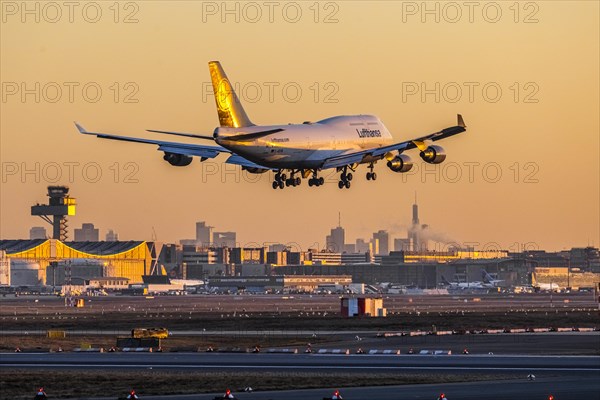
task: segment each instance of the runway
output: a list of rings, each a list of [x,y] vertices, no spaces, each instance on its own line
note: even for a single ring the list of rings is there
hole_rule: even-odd
[[[279,371],[283,369],[296,370],[354,370],[378,372],[388,371],[474,372],[497,372],[506,373],[527,371],[587,374],[592,373],[600,374],[600,356],[533,356],[453,355],[449,356],[415,355],[311,355],[200,353],[4,353],[0,355],[0,367],[41,368],[86,368],[90,369],[149,368],[174,369],[251,370]]]
[[[433,356],[409,355],[304,355],[180,353],[2,353],[0,357],[0,368],[37,369],[81,369],[148,370],[267,371],[287,372],[314,371],[349,373],[355,372],[370,373],[396,372],[406,374],[489,374],[523,376],[517,380],[426,385],[411,385],[388,387],[343,388],[344,399],[378,400],[397,399],[435,399],[440,392],[445,392],[449,399],[547,399],[549,394],[553,394],[556,400],[598,399],[600,388],[600,356],[475,356],[471,355]],[[296,400],[321,399],[331,393],[331,388],[321,389],[268,392],[240,393],[238,397],[242,400],[274,400],[281,398]],[[156,399],[213,399],[215,394],[205,395],[190,395],[142,397]],[[529,381],[525,378],[531,373],[536,375],[536,381]],[[260,389],[260,381],[255,387]]]
[[[532,400],[547,400],[551,393],[556,400],[597,400],[600,387],[596,377],[572,377],[568,378],[554,378],[538,379],[533,382],[525,380],[493,381],[428,385],[412,385],[379,387],[339,388],[345,400],[435,400],[443,391],[449,400],[519,400],[523,399]],[[329,389],[321,389],[252,393],[235,393],[240,400],[319,400],[331,394],[334,388]],[[186,400],[213,400],[215,394],[205,395],[175,396],[167,397],[147,397],[154,400],[173,400],[177,399]]]

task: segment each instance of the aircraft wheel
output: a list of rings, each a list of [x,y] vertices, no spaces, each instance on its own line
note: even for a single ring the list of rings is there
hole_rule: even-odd
[[[302,183],[300,182],[302,182],[300,177],[297,177],[295,181],[297,187],[298,186]]]
[[[280,177],[281,180],[283,181],[287,180],[287,175],[284,173],[282,173]]]
[[[348,173],[346,177],[347,182],[348,181],[352,181],[353,177],[353,174],[352,173]]]
[[[277,189],[279,187],[279,183],[277,181],[273,181],[272,184],[273,189]]]
[[[341,179],[338,183],[338,185],[339,189],[345,188],[344,187],[344,181],[341,181]]]
[[[322,177],[318,178],[319,186],[324,184],[324,179],[325,178]]]
[[[278,184],[280,189],[284,189],[284,183],[283,181],[279,181],[279,182]]]
[[[314,182],[312,178],[308,180],[308,184],[310,188],[311,187],[313,186],[313,182]]]
[[[371,174],[372,176],[371,172],[367,172],[366,174],[366,178],[367,180],[371,180]]]
[[[340,176],[340,180],[342,181],[346,181],[347,180],[347,176],[345,172],[343,172]]]
[[[377,179],[377,175],[374,171],[372,174],[371,172],[371,178],[372,180],[376,180]]]
[[[351,185],[350,181],[346,181],[344,184],[347,189],[349,189]]]
[[[281,174],[278,172],[277,172],[274,177],[275,181],[277,181],[281,180]]]

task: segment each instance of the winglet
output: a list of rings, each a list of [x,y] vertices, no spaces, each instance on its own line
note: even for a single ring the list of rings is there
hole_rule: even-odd
[[[90,134],[89,132],[85,130],[86,129],[81,126],[81,125],[76,122],[74,122],[78,130],[81,134]]]
[[[463,118],[461,114],[457,114],[458,126],[465,128],[466,126],[464,122]]]

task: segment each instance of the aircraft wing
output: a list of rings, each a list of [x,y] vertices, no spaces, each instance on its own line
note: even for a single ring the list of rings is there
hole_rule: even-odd
[[[331,168],[335,168],[357,163],[361,163],[366,157],[381,158],[388,152],[397,151],[401,152],[407,150],[423,146],[426,147],[426,142],[437,141],[466,131],[466,127],[462,115],[457,114],[457,125],[443,129],[441,131],[429,134],[415,139],[397,143],[391,145],[365,150],[357,151],[353,151],[325,159],[321,168],[326,169]]]
[[[196,156],[204,158],[213,158],[217,156],[221,153],[231,153],[231,151],[217,145],[202,145],[172,142],[115,135],[96,132],[89,132],[79,124],[74,123],[81,134],[94,135],[99,138],[149,144],[153,144],[158,146],[158,150],[161,151],[190,156]]]

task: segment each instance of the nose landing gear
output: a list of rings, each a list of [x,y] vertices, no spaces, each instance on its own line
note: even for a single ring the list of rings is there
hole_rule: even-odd
[[[374,171],[374,163],[370,163],[368,167],[370,171],[368,172],[367,172],[366,176],[367,180],[373,180],[373,181],[377,179],[377,175]]]

